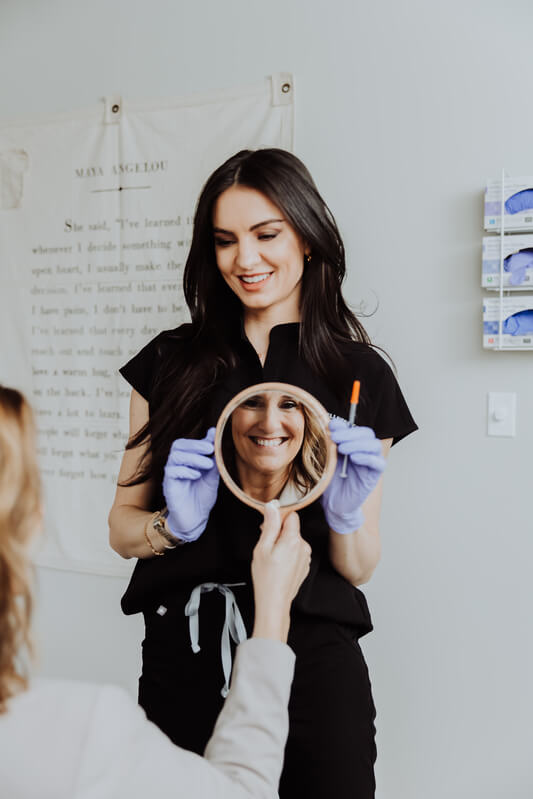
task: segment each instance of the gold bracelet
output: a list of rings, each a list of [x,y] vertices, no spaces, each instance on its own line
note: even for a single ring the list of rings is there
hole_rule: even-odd
[[[149,538],[148,533],[148,526],[152,520],[152,516],[146,524],[144,528],[144,536],[147,543],[154,555],[159,556],[163,556],[166,552],[156,550],[153,545]]]
[[[168,511],[165,507],[163,510],[156,512],[152,518],[152,527],[167,543],[164,545],[166,549],[173,549],[186,543],[185,541],[173,535],[166,526],[166,519],[168,515]]]

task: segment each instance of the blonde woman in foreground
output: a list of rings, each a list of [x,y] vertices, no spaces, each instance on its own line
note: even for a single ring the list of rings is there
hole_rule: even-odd
[[[256,611],[253,637],[238,646],[230,691],[203,757],[174,746],[123,690],[112,686],[64,681],[29,680],[18,671],[20,656],[25,650],[30,652],[31,578],[29,547],[41,523],[40,479],[35,458],[34,424],[30,406],[18,391],[0,386],[0,794],[7,799],[61,799],[123,797],[130,799],[193,796],[197,799],[264,799],[276,796],[288,726],[287,707],[294,668],[294,654],[286,644],[291,603],[309,569],[310,547],[300,536],[298,515],[291,513],[280,530],[279,511],[267,505],[261,538],[254,551],[252,570]]]

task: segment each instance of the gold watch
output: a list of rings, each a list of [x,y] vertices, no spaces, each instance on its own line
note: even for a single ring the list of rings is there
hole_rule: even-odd
[[[169,544],[165,544],[165,549],[173,549],[186,543],[185,541],[174,536],[168,529],[165,523],[169,513],[166,507],[155,515],[152,521],[152,528]]]

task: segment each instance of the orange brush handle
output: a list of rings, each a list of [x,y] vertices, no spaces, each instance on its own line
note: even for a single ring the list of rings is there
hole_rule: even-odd
[[[359,398],[360,388],[360,380],[354,380],[353,385],[350,403],[349,418],[349,425],[352,426],[355,421],[356,410]],[[348,455],[345,455],[341,472],[340,473],[340,477],[345,478],[347,477],[347,471]]]

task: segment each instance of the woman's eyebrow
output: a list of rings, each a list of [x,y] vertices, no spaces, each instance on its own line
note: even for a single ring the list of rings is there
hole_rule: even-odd
[[[281,223],[285,221],[284,219],[270,219],[256,224],[251,227],[250,226],[250,231],[252,231],[264,225],[266,225],[272,223]]]
[[[270,219],[255,224],[249,228],[250,232],[258,228],[271,223],[282,223],[287,220],[281,219]],[[233,235],[232,231],[217,227],[214,227],[213,230],[214,233],[220,233],[222,234]]]
[[[258,402],[263,401],[264,397],[264,395],[258,394],[250,397],[246,397],[242,402],[241,404],[244,404],[251,401]]]

